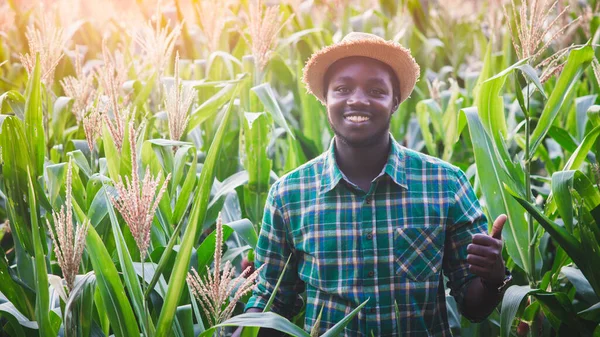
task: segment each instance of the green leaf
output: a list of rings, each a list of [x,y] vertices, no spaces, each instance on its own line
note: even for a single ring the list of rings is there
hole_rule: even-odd
[[[358,313],[367,303],[370,299],[367,299],[350,313],[337,323],[324,334],[320,337],[332,337],[340,335],[343,331],[346,326]]]
[[[542,84],[538,76],[536,71],[528,62],[517,67],[517,69],[521,70],[521,71],[525,77],[529,79],[536,87],[544,98],[545,99],[547,99],[547,96],[545,92]]]
[[[247,219],[243,219],[236,221],[232,222],[226,225],[232,229],[249,245],[255,250],[258,240],[258,236],[254,227],[252,223]]]
[[[136,319],[130,304],[128,300],[118,272],[102,240],[93,227],[89,226],[86,242],[89,257],[96,275],[99,292],[101,297],[113,331],[116,337],[139,337],[140,333]]]
[[[78,150],[70,152],[67,154],[72,158],[73,158],[74,163],[80,168],[88,179],[93,175],[93,171],[89,165],[88,161],[85,156],[81,150]]]
[[[552,192],[559,212],[567,230],[571,233],[573,232],[573,211],[571,189],[576,190],[583,200],[586,206],[590,211],[596,208],[600,203],[600,194],[593,183],[582,172],[571,170],[557,172],[552,175]]]
[[[574,152],[568,160],[565,165],[563,169],[564,170],[578,169],[585,159],[588,153],[592,148],[596,140],[600,134],[600,125],[588,132],[581,143]]]
[[[137,88],[136,95],[133,105],[139,109],[143,109],[144,105],[148,99],[156,82],[155,78],[156,78],[157,74],[155,71],[145,83],[138,81],[134,84],[134,88]]]
[[[234,93],[237,89],[237,83],[230,83],[225,86],[214,95],[204,102],[190,114],[190,120],[188,124],[187,129],[189,131],[195,128],[207,120],[212,116],[215,115],[224,104],[232,100],[233,97],[235,97]]]
[[[166,267],[176,242],[178,241],[180,231],[182,226],[182,221],[176,227],[169,240],[167,246],[162,254],[156,269],[151,280],[148,285],[144,297],[147,298],[156,285],[163,271]]]
[[[21,336],[25,337],[25,330],[21,327],[25,327],[31,329],[38,329],[38,325],[35,321],[31,321],[15,308],[12,302],[6,302],[1,304],[0,305],[0,316],[1,316],[9,321],[13,329],[13,332],[17,333],[17,336]]]
[[[572,50],[569,54],[566,64],[545,106],[539,119],[538,123],[531,136],[530,153],[535,153],[536,149],[542,141],[558,114],[566,98],[574,87],[580,76],[593,59],[594,55],[594,49],[590,46],[586,46]]]
[[[214,326],[201,333],[198,337],[211,337],[217,328],[233,326],[253,327],[270,328],[287,333],[293,336],[310,337],[310,335],[300,328],[288,320],[281,316],[271,312],[261,313],[246,313],[233,317],[222,323]]]
[[[197,250],[198,273],[201,275],[206,273],[206,266],[209,266],[212,262],[214,258],[214,254],[216,243],[216,236],[215,230],[204,239],[200,245]],[[225,242],[233,232],[233,229],[226,225],[223,225],[223,241]]]
[[[132,298],[133,308],[142,328],[142,332],[147,336],[153,336],[155,331],[154,325],[150,313],[145,311],[144,301],[145,301],[139,280],[135,272],[132,259],[128,249],[115,213],[112,205],[108,205],[108,212],[110,219],[114,239],[116,243],[116,248],[124,278],[126,287],[130,298]],[[105,188],[104,197],[108,202],[108,196]]]
[[[33,238],[34,250],[36,289],[36,319],[39,325],[40,331],[40,336],[49,337],[55,337],[58,333],[51,324],[49,315],[50,307],[50,299],[48,285],[48,276],[46,266],[46,261],[41,236],[40,229],[45,227],[38,225],[38,217],[35,193],[31,177],[29,177],[29,197],[30,213]]]
[[[270,139],[270,122],[266,113],[244,113],[246,123],[243,123],[243,133],[242,135],[244,144],[243,153],[243,163],[245,168],[248,173],[248,184],[244,189],[244,205],[250,219],[254,223],[259,223],[262,219],[262,215],[270,183],[270,172],[272,167],[272,163],[267,154],[267,149]]]
[[[77,277],[73,288],[69,295],[68,299],[65,305],[65,312],[67,313],[65,323],[65,328],[74,327],[79,335],[88,336],[92,328],[93,316],[94,295],[96,288],[96,278],[94,272],[92,271],[84,275]]]
[[[10,223],[14,238],[18,240],[20,245],[25,249],[30,256],[34,256],[34,252],[31,234],[31,229],[29,215],[29,208],[27,203],[28,197],[28,181],[27,168],[32,165],[27,144],[28,140],[25,134],[24,126],[23,122],[16,117],[12,116],[5,119],[2,125],[2,132],[0,136],[0,146],[2,149],[2,161],[3,159],[2,171],[4,187],[4,192],[7,197],[7,206]]]
[[[103,122],[103,143],[105,155],[106,163],[108,171],[108,175],[112,180],[118,181],[119,174],[120,170],[120,158],[121,158],[119,150],[117,148],[114,140],[108,129],[107,125]]]
[[[228,107],[214,138],[207,155],[200,177],[199,186],[199,190],[195,197],[188,224],[184,234],[180,249],[175,261],[169,282],[166,298],[161,311],[157,325],[156,336],[166,336],[170,335],[174,316],[179,300],[185,286],[185,281],[188,271],[193,246],[199,237],[206,212],[211,188],[213,184],[215,173],[215,165],[222,143],[223,138],[233,107],[233,99],[230,99]],[[237,97],[237,86],[236,88],[231,97]]]
[[[478,103],[477,107],[480,115],[481,121],[487,132],[492,134],[493,138],[497,144],[500,136],[507,137],[507,128],[506,124],[503,99],[500,95],[500,91],[505,84],[507,76],[513,71],[527,62],[527,59],[523,59],[491,78],[482,83],[478,96]]]
[[[55,142],[60,144],[64,141],[65,133],[65,127],[68,121],[73,115],[71,112],[72,104],[73,106],[74,99],[70,97],[61,96],[56,99],[53,107],[51,123],[52,138]]]
[[[13,306],[17,310],[24,315],[26,315],[29,319],[33,319],[35,315],[35,311],[33,302],[26,292],[22,285],[16,282],[11,275],[11,270],[5,255],[4,251],[0,246],[0,291]]]
[[[274,301],[280,285],[288,265],[291,259],[292,255],[293,254],[290,254],[283,269],[279,278],[265,306],[262,312],[266,312],[270,311],[270,309]]]
[[[208,207],[210,208],[219,201],[220,198],[234,191],[238,187],[243,185],[248,182],[249,177],[247,171],[243,170],[232,175],[223,181],[215,194],[212,199]]]
[[[31,157],[32,164],[32,174],[35,179],[39,176],[43,174],[43,168],[46,148],[42,110],[41,73],[40,56],[38,52],[36,55],[36,64],[33,70],[33,74],[29,79],[25,96],[26,97],[25,114],[25,126],[27,142],[30,149],[29,153]]]
[[[573,267],[567,266],[563,266],[560,272],[567,277],[567,278],[575,287],[578,293],[583,300],[591,304],[598,303],[599,299],[590,283],[583,274],[581,270]]]
[[[512,324],[521,304],[525,298],[532,290],[529,286],[519,286],[515,285],[509,287],[506,291],[503,298],[502,303],[500,319],[500,337],[508,337],[510,334]]]
[[[21,119],[24,119],[24,112],[26,101],[22,94],[16,90],[10,90],[0,95],[0,113],[7,115],[9,111],[5,106],[6,104],[14,114]]]
[[[281,127],[283,127],[290,136],[295,139],[295,137],[288,125],[276,99],[272,88],[269,83],[264,83],[257,86],[252,87],[251,90],[257,95],[264,106],[266,111],[270,113],[275,123]]]
[[[577,239],[573,236],[564,228],[555,223],[551,220],[533,205],[529,203],[508,186],[505,184],[505,189],[531,214],[550,235],[553,239],[557,241],[561,246],[573,260],[576,264],[580,264],[576,261],[583,261],[584,256],[582,256]]]
[[[441,109],[435,100],[431,99],[423,100],[417,103],[416,107],[416,111],[421,133],[429,154],[436,157],[438,154],[437,147],[429,126],[430,122],[433,125],[437,135],[441,135],[441,125],[442,113]]]
[[[491,218],[494,219],[501,214],[506,214],[508,218],[507,225],[503,233],[507,251],[516,264],[523,269],[531,276],[536,267],[529,264],[527,247],[529,246],[527,224],[524,214],[519,204],[508,195],[503,187],[504,182],[513,186],[517,184],[501,167],[492,141],[485,130],[477,114],[477,109],[473,108],[462,109],[467,119],[476,162],[477,170],[482,192],[485,198]]]

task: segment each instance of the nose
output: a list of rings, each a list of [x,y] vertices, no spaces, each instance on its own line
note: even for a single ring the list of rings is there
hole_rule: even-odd
[[[352,92],[352,93],[348,98],[346,103],[350,106],[367,106],[369,105],[369,101],[367,95],[366,96],[362,89],[357,89]]]

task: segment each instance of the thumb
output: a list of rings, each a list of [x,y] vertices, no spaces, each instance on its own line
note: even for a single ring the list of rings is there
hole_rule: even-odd
[[[505,214],[501,214],[501,215],[497,217],[493,224],[491,236],[497,240],[501,240],[501,236],[502,230],[507,219],[507,217]]]

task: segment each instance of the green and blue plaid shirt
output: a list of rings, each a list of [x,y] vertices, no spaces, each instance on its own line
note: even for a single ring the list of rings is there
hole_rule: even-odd
[[[468,271],[466,248],[475,233],[487,233],[487,222],[472,188],[463,172],[458,168],[439,159],[404,148],[391,138],[391,149],[387,164],[366,193],[346,179],[336,164],[333,141],[328,151],[279,179],[270,189],[256,251],[256,266],[266,264],[260,274],[257,287],[245,308],[264,308],[282,272],[289,255],[293,257],[284,275],[272,308],[274,312],[290,318],[302,288],[306,290],[306,307],[304,329],[310,332],[323,306],[319,329],[321,335],[364,301],[371,299],[346,327],[344,336],[451,336],[448,322],[442,271],[449,279],[448,285],[460,308],[468,283],[475,275]],[[401,317],[396,317],[395,301]]]

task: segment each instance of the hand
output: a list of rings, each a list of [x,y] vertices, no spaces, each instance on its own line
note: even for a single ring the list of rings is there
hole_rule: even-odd
[[[501,235],[502,230],[507,218],[505,214],[502,214],[494,221],[491,235],[481,234],[476,234],[473,236],[472,243],[467,246],[467,261],[469,264],[469,270],[483,280],[491,284],[500,284],[504,281],[505,272],[504,262],[502,258],[502,251],[503,243]]]

